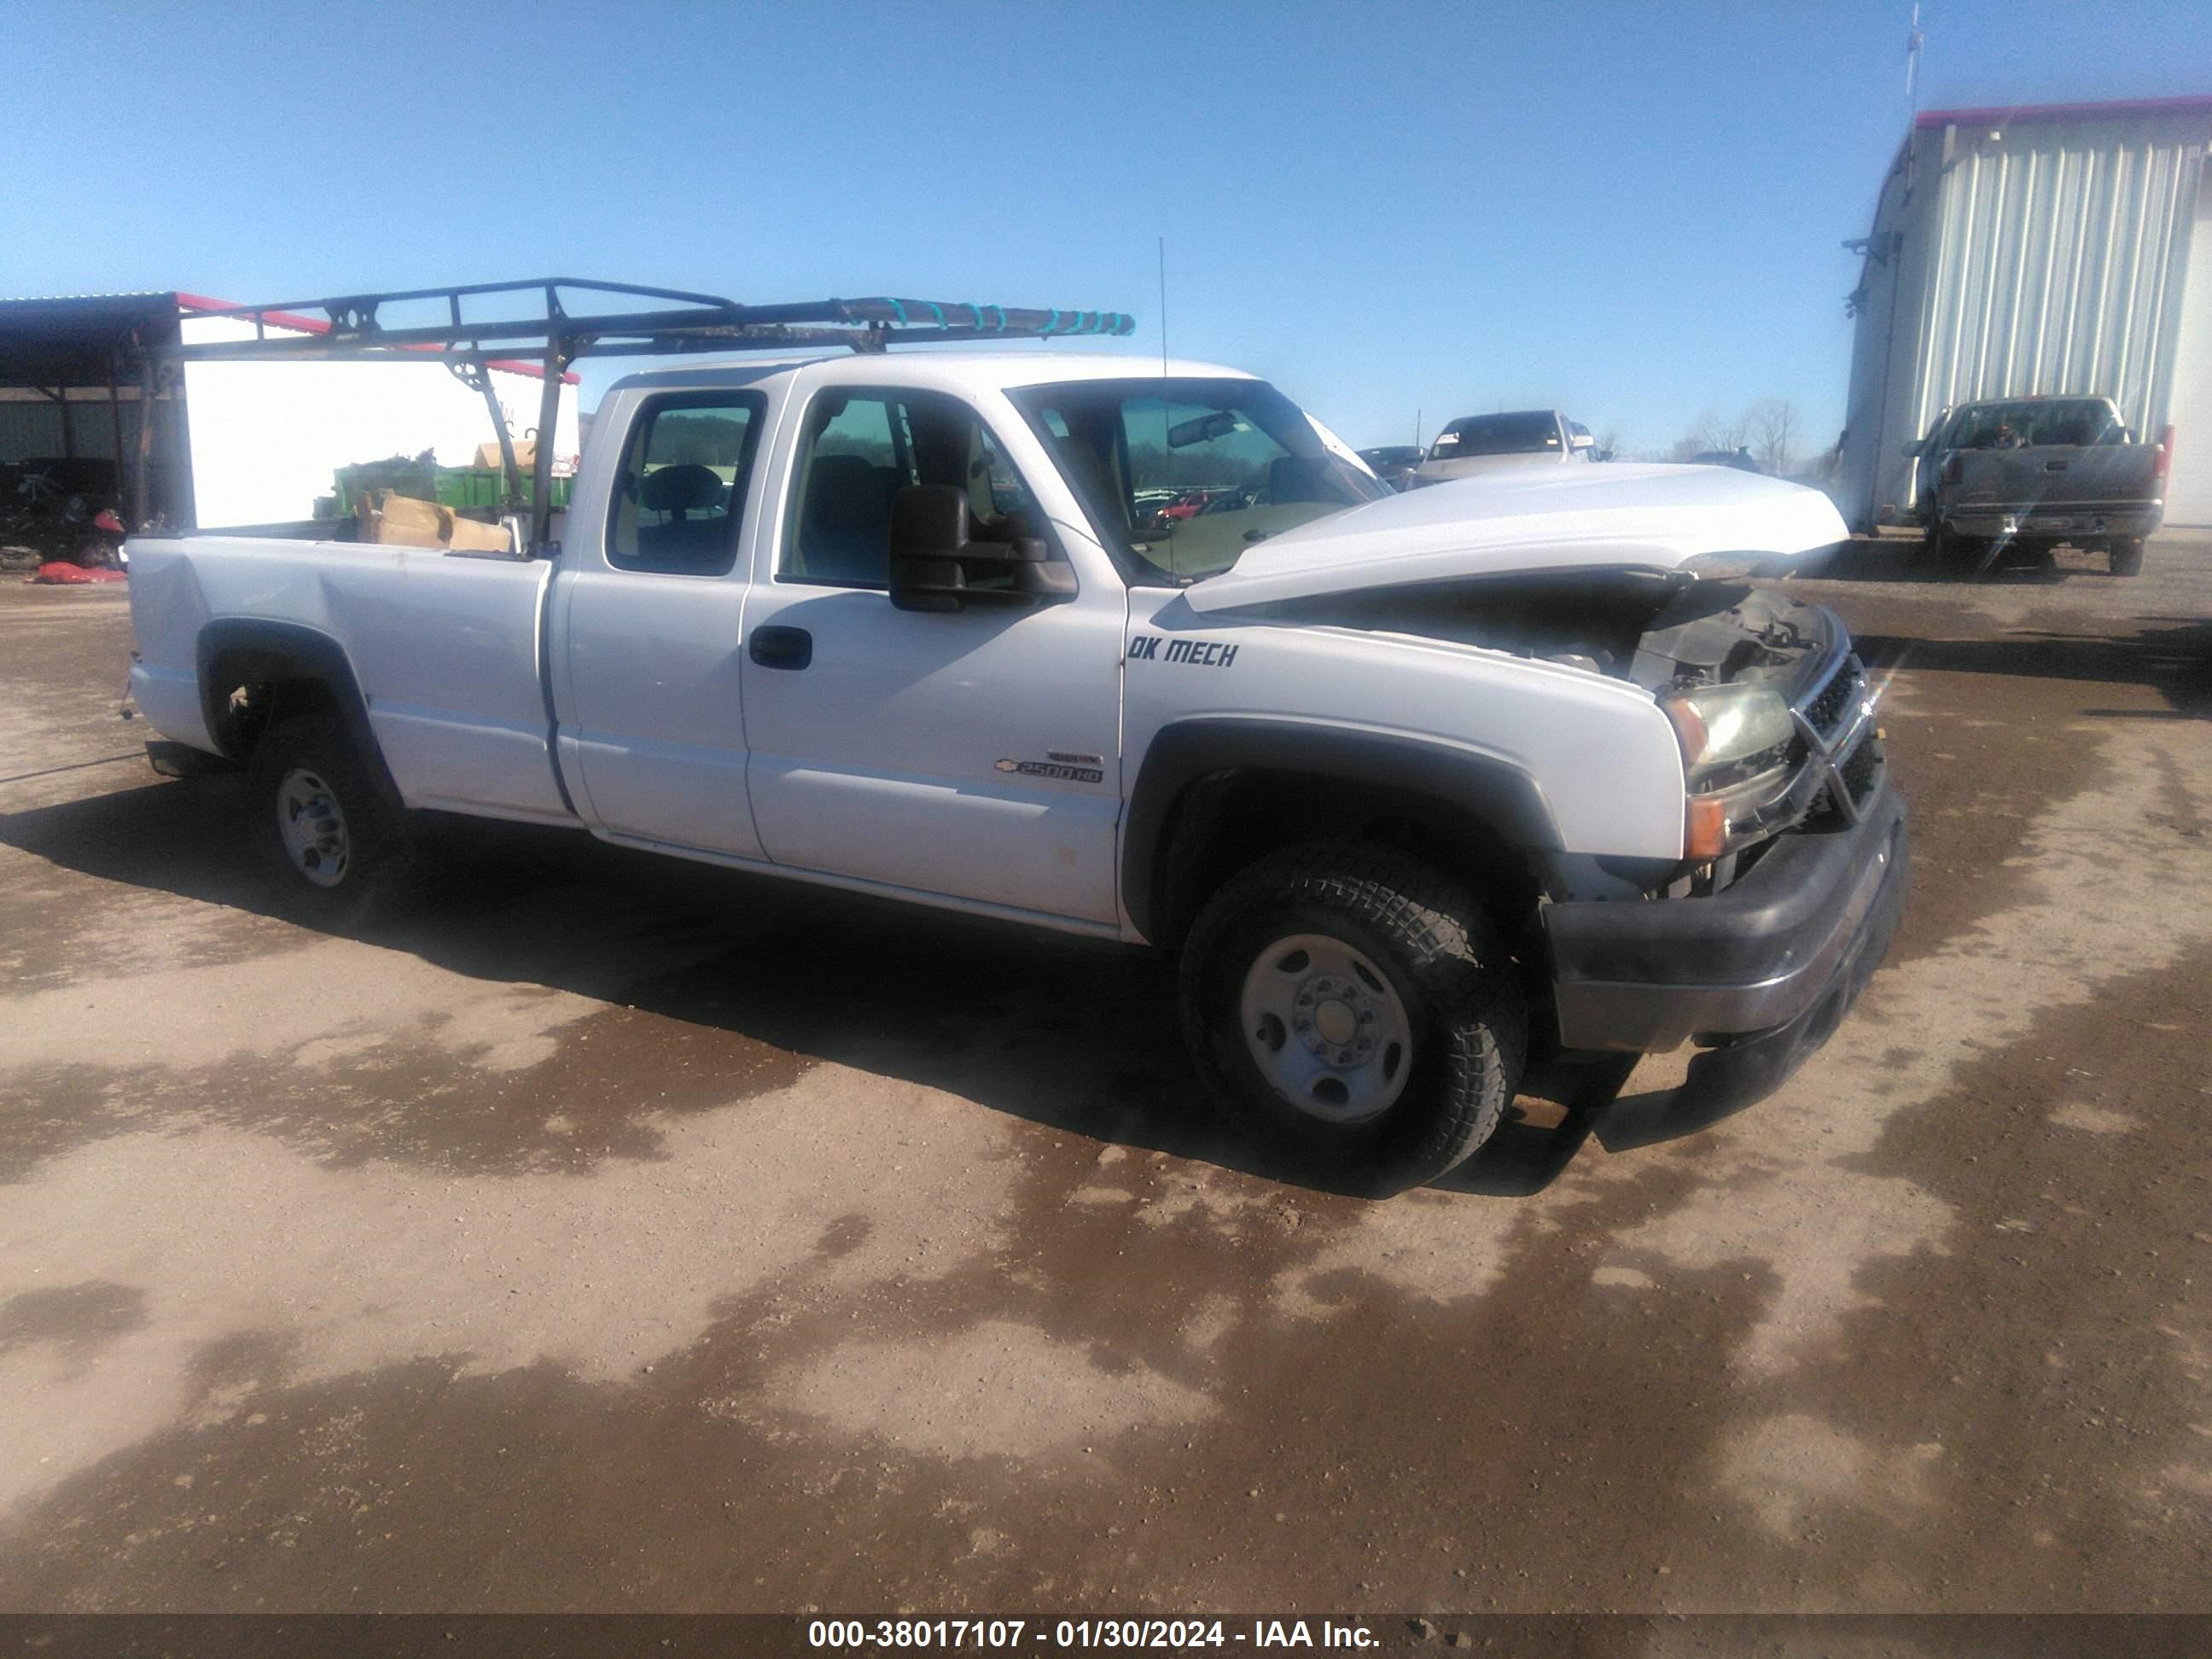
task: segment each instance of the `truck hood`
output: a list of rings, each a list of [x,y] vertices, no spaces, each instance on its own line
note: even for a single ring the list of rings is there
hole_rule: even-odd
[[[1230,569],[1193,585],[1184,597],[1200,613],[1331,593],[1510,574],[1582,568],[1674,569],[1701,556],[1726,554],[1785,562],[1843,542],[1849,534],[1831,500],[1819,491],[1731,468],[1612,463],[1568,467],[1527,467],[1433,485],[1356,507],[1275,535],[1248,550]]]

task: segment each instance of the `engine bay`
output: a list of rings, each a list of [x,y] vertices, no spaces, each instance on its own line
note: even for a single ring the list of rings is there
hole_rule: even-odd
[[[1281,620],[1366,629],[1461,643],[1599,672],[1660,692],[1733,682],[1772,682],[1786,692],[1808,668],[1826,631],[1820,608],[1740,582],[1700,579],[1687,572],[1626,568],[1477,578],[1332,594],[1254,607]]]

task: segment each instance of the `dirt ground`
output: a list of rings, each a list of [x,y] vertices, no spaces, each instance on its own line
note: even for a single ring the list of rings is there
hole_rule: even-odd
[[[1186,1076],[1163,969],[1151,958],[617,853],[568,835],[475,830],[445,839],[418,907],[358,941],[305,932],[269,915],[243,857],[235,788],[153,778],[118,710],[130,637],[120,593],[6,588],[0,611],[0,1608],[20,1610],[2212,1610],[2212,1082],[2204,1066],[2212,931],[2212,536],[2172,533],[2131,581],[2086,558],[1972,586],[1916,580],[1898,544],[1862,545],[1809,592],[1841,610],[1887,676],[1890,752],[1916,814],[1915,898],[1889,962],[1832,1042],[1774,1098],[1689,1134],[1662,1110],[1672,1061],[1647,1061],[1613,1105],[1565,1117],[1539,1102],[1449,1188],[1372,1204],[1285,1182],[1218,1132]]]

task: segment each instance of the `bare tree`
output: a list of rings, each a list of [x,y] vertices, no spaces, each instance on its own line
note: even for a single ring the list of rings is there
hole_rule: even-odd
[[[1802,431],[1801,418],[1791,403],[1778,398],[1767,398],[1755,404],[1746,412],[1744,422],[1753,455],[1765,471],[1776,477],[1786,476],[1793,468],[1796,459],[1794,450]]]
[[[1749,443],[1750,429],[1747,415],[1729,419],[1711,408],[1702,412],[1668,451],[1666,459],[1680,462],[1689,462],[1700,453],[1732,453]]]
[[[1699,415],[1667,451],[1663,459],[1678,462],[1689,462],[1700,454],[1733,455],[1746,449],[1764,470],[1778,477],[1786,474],[1796,462],[1795,447],[1802,434],[1802,419],[1792,404],[1776,398],[1759,400],[1731,419],[1710,408]]]

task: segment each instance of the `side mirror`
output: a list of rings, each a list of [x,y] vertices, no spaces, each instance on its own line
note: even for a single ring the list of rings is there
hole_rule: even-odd
[[[975,604],[1028,605],[1044,598],[1073,594],[1077,591],[1072,566],[1053,556],[1047,543],[1033,537],[1006,541],[971,542],[969,503],[965,492],[949,485],[917,485],[902,488],[893,500],[889,540],[889,597],[895,608],[912,611],[951,611]]]
[[[1571,439],[1571,450],[1586,452],[1595,450],[1595,441],[1592,435],[1586,434],[1574,434]]]

